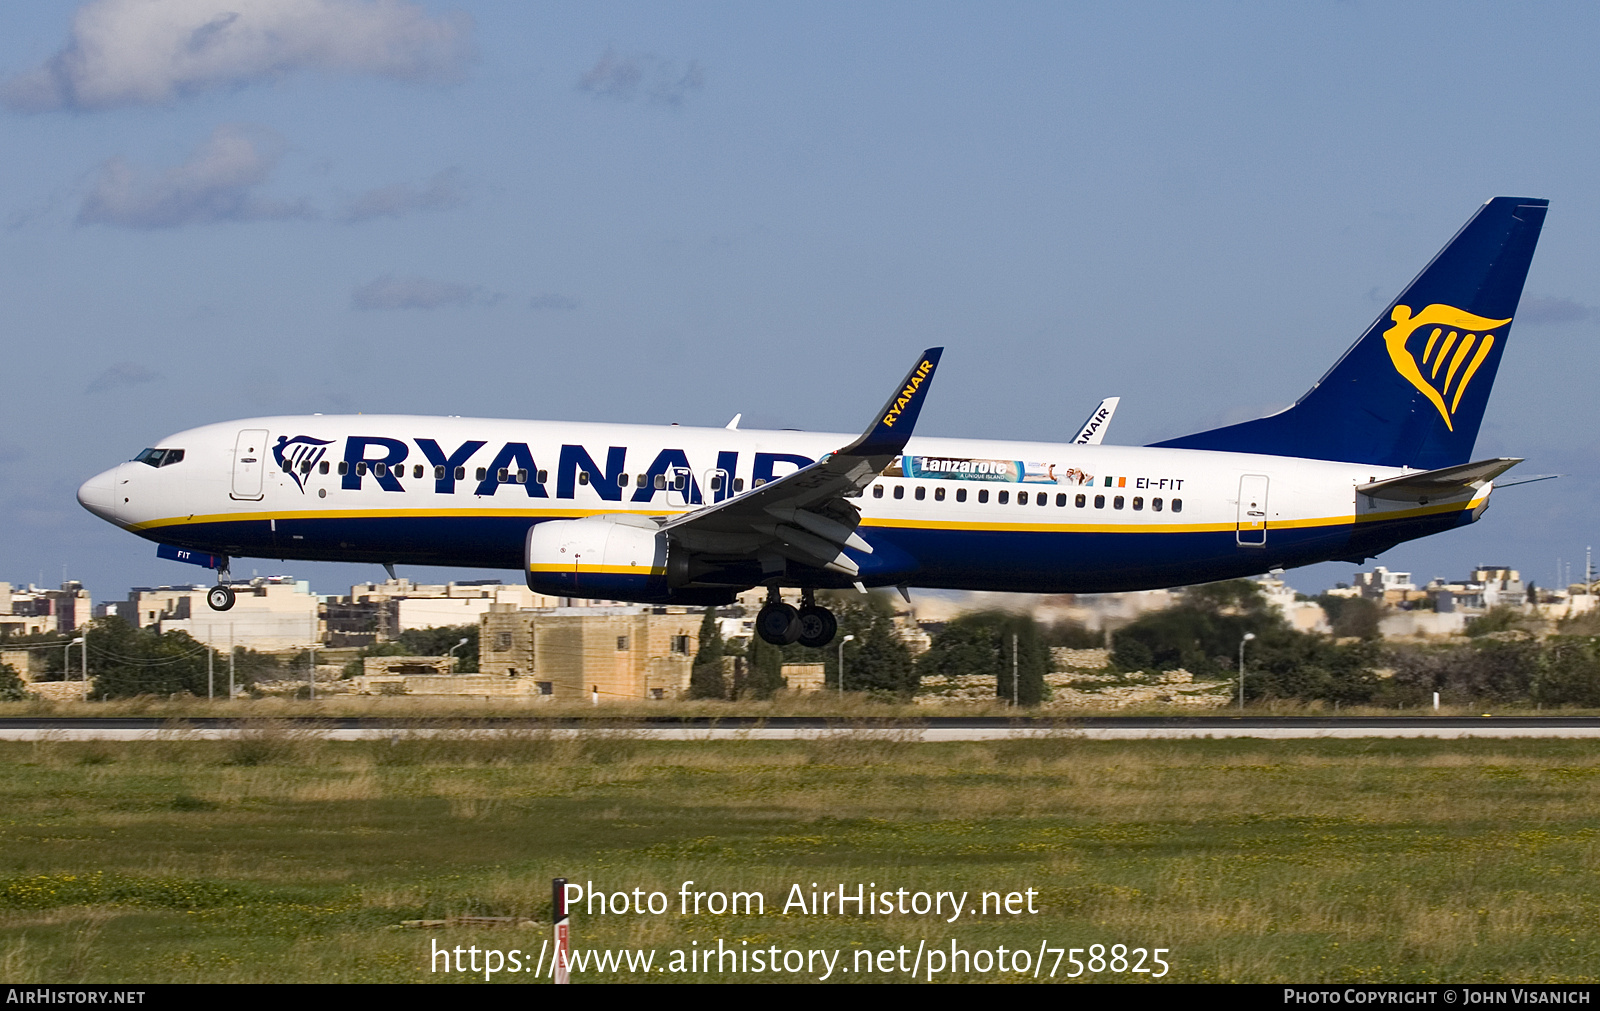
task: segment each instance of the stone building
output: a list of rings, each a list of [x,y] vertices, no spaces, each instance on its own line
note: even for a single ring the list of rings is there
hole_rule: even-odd
[[[601,701],[676,698],[687,692],[702,614],[678,609],[633,606],[520,609],[510,605],[494,605],[480,622],[480,674],[532,680],[539,695],[557,700],[591,700],[596,693]]]

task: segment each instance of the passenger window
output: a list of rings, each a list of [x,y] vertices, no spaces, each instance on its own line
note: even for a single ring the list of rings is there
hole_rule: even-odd
[[[547,483],[548,475],[547,470],[540,469],[537,473],[536,482],[541,485]]]
[[[654,486],[655,490],[665,490],[667,487],[667,480],[665,474],[656,474],[654,480]]]
[[[978,493],[978,501],[980,504],[987,503],[989,498],[989,491],[986,489],[980,489]]]
[[[497,468],[496,479],[498,483],[507,483],[509,479],[507,468]]]
[[[359,476],[364,476],[367,472],[367,463],[363,461],[356,464],[356,474]]]
[[[434,469],[434,474],[435,480],[443,480],[445,477],[445,467],[442,465],[436,465]]]
[[[418,479],[422,478],[424,475],[424,467],[419,464],[413,466],[413,478]]]
[[[1151,506],[1152,510],[1158,512],[1163,510],[1163,498],[1157,497],[1152,499]]]
[[[1113,502],[1113,508],[1119,510],[1123,509],[1125,500],[1123,496],[1115,496]]]
[[[348,462],[341,461],[338,465],[338,474],[342,476],[348,474]]]
[[[476,469],[476,478],[480,483],[486,479],[487,473],[486,468],[481,467]]]
[[[526,484],[528,479],[528,471],[525,469],[519,469],[516,473],[516,483],[522,484]]]
[[[1049,497],[1048,493],[1042,492],[1036,493],[1036,504],[1039,506],[1048,506]]]
[[[1182,511],[1183,503],[1181,499],[1174,498],[1171,503],[1171,511],[1175,513]]]
[[[1058,493],[1056,496],[1056,503],[1057,507],[1064,507],[1067,503],[1067,495],[1064,493]]]
[[[965,502],[967,498],[967,490],[964,488],[957,488],[955,497],[957,502]]]
[[[998,504],[1007,504],[1009,500],[1009,491],[1003,490],[997,493],[996,500]]]
[[[619,487],[627,488],[629,484],[629,475],[624,473],[619,476]],[[715,486],[720,488],[720,482]]]
[[[1142,497],[1134,497],[1132,500],[1132,508],[1136,511],[1141,511],[1144,506],[1144,501]]]
[[[720,474],[713,474],[710,480],[709,487],[712,492],[721,491],[723,480]],[[623,477],[623,483],[626,484],[626,474]]]
[[[578,476],[578,482],[580,485],[587,486],[590,482],[590,475],[588,471],[579,471]]]
[[[734,485],[734,489],[735,493],[741,493],[744,489],[744,483],[742,478],[735,478]]]
[[[883,486],[874,484],[873,489],[873,498],[883,498]]]
[[[319,473],[325,475],[329,473],[329,461],[321,461],[318,466]],[[340,474],[344,472],[342,464],[341,466]]]
[[[637,487],[642,488],[646,487],[649,482],[647,474],[642,473],[637,476],[636,483]]]
[[[893,497],[896,499],[904,499],[905,488],[901,485],[895,485],[893,493]]]
[[[915,496],[916,500],[921,501],[925,499],[926,495],[926,490],[924,486],[917,486],[915,489]]]
[[[292,460],[285,460],[282,464],[282,472],[286,474],[292,474],[294,469],[294,465]]]
[[[374,476],[381,478],[386,476],[387,472],[387,463],[379,462],[373,464],[372,468]]]
[[[1076,495],[1074,503],[1076,508],[1083,508],[1086,504],[1086,496],[1080,493]]]
[[[944,501],[946,496],[946,489],[942,487],[935,488],[935,501]]]
[[[301,472],[304,476],[311,472],[312,466],[310,461],[304,461],[301,465]]]
[[[1094,499],[1094,508],[1099,509],[1103,509],[1105,506],[1105,495],[1096,495]]]
[[[674,475],[673,485],[673,489],[680,492],[685,490],[687,486],[687,476],[681,473]]]
[[[465,466],[459,466],[455,468],[454,476],[456,480],[463,480],[465,477]]]
[[[1028,504],[1029,498],[1029,493],[1026,491],[1019,491],[1017,498],[1017,503],[1020,505],[1024,505]]]

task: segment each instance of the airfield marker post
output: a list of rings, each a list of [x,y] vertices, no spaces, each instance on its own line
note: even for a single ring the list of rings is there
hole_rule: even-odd
[[[1244,709],[1245,644],[1257,638],[1254,633],[1245,633],[1240,643],[1239,652],[1238,681],[1238,708],[1242,713]]]
[[[570,929],[567,903],[565,894],[567,878],[553,878],[552,883],[552,899],[553,903],[552,920],[554,927],[555,941],[554,962],[552,979],[555,984],[569,984]]]

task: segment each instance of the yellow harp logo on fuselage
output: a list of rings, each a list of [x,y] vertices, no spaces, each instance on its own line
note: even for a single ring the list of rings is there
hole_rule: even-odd
[[[1383,334],[1390,357],[1399,374],[1430,400],[1439,412],[1449,430],[1453,431],[1453,416],[1470,382],[1493,348],[1496,338],[1492,331],[1510,323],[1511,319],[1492,319],[1478,316],[1448,305],[1431,304],[1414,314],[1409,306],[1396,305],[1390,315],[1395,324]],[[1420,355],[1407,346],[1410,337],[1426,332]]]

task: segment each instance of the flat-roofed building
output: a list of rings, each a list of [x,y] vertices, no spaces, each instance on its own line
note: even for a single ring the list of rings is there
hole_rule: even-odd
[[[598,699],[607,701],[678,697],[687,691],[702,615],[680,609],[631,606],[524,609],[498,604],[483,616],[480,626],[480,673],[534,680],[539,695],[556,700]]]

